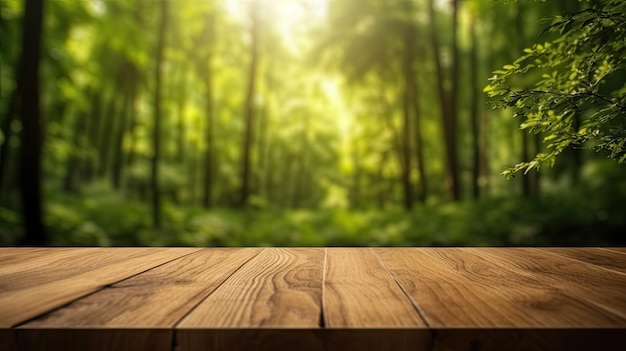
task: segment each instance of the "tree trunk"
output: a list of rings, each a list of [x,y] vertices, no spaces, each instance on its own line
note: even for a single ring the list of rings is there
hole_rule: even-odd
[[[63,190],[66,192],[76,192],[78,189],[79,177],[81,174],[81,170],[84,165],[82,162],[84,158],[84,150],[86,150],[86,145],[84,145],[85,136],[88,128],[87,116],[81,111],[74,116],[73,136],[71,153],[66,166],[66,174],[63,183]]]
[[[43,139],[43,131],[40,113],[39,68],[41,49],[41,42],[43,19],[43,0],[30,0],[24,2],[24,12],[22,45],[21,70],[19,74],[18,86],[21,93],[21,118],[22,122],[20,156],[20,189],[22,201],[22,215],[25,234],[23,243],[27,245],[47,245],[47,238],[42,221],[41,162]]]
[[[203,204],[204,208],[208,208],[212,206],[213,190],[212,186],[213,182],[214,164],[213,155],[214,151],[213,132],[213,98],[211,78],[210,79],[211,72],[208,72],[207,76],[206,87],[206,125],[205,129],[206,147],[204,158],[204,179]]]
[[[410,176],[412,168],[411,161],[411,151],[410,142],[411,138],[412,98],[413,94],[411,80],[413,80],[411,67],[413,59],[409,49],[407,48],[403,67],[404,71],[403,73],[405,84],[404,88],[403,107],[402,132],[401,142],[402,148],[402,178],[404,201],[404,208],[407,210],[411,210],[413,205],[413,191]]]
[[[5,176],[9,167],[10,157],[11,156],[10,152],[10,140],[13,134],[11,127],[11,125],[16,116],[19,107],[20,97],[19,89],[14,89],[11,95],[8,108],[1,126],[1,132],[3,137],[2,144],[0,144],[0,194],[4,194],[4,182]]]
[[[243,145],[242,165],[241,184],[240,197],[239,201],[241,206],[246,206],[250,192],[251,156],[251,150],[253,143],[253,133],[255,118],[255,84],[257,72],[258,56],[258,33],[259,29],[258,2],[254,0],[251,5],[251,54],[248,81],[248,89],[245,102],[245,129]]]
[[[458,66],[457,30],[458,10],[458,4],[457,0],[452,1],[453,7],[452,46],[451,88],[448,92],[445,87],[446,79],[443,64],[441,58],[434,5],[434,0],[429,0],[429,11],[431,35],[431,42],[435,59],[435,63],[437,79],[437,84],[442,120],[444,137],[445,153],[446,157],[445,162],[445,183],[446,195],[449,200],[456,201],[460,199],[460,194],[458,177],[457,144],[456,134],[457,114]]]
[[[470,58],[471,106],[470,110],[471,122],[472,144],[472,195],[474,199],[478,199],[480,196],[480,183],[481,171],[480,162],[481,154],[480,143],[481,137],[479,115],[479,88],[476,83],[479,81],[478,72],[478,55],[477,40],[475,24],[475,19],[472,17],[470,25],[470,35],[471,39],[470,50]]]
[[[88,133],[88,139],[90,155],[85,163],[84,170],[84,178],[86,181],[91,180],[97,175],[98,149],[99,146],[98,139],[100,137],[101,131],[100,127],[102,122],[101,103],[102,98],[101,93],[93,91],[91,97],[91,105],[89,122]]]
[[[153,225],[156,229],[161,227],[161,201],[159,185],[159,166],[161,154],[161,133],[162,111],[162,67],[167,27],[168,9],[168,0],[161,0],[161,20],[159,26],[159,31],[156,52],[155,78],[156,82],[154,100],[154,117],[153,140],[153,155],[151,167],[151,182],[152,204]]]
[[[102,178],[106,177],[109,173],[111,164],[111,151],[114,146],[114,132],[116,123],[114,117],[117,113],[117,98],[115,94],[111,92],[110,100],[105,109],[105,112],[101,119],[102,129],[101,135],[99,136],[98,149],[98,176]]]
[[[409,88],[409,93],[410,107],[412,108],[413,116],[415,148],[415,156],[419,179],[417,183],[416,193],[418,201],[425,202],[427,195],[427,187],[424,157],[424,146],[422,132],[422,121],[421,108],[419,98],[419,85],[418,76],[415,65],[416,56],[417,52],[416,47],[416,41],[419,37],[415,25],[409,25],[407,28],[406,39],[407,54],[406,61],[406,83]]]
[[[114,150],[112,170],[112,184],[114,189],[120,189],[122,181],[123,168],[124,164],[124,154],[123,147],[124,137],[126,133],[128,118],[127,118],[129,111],[131,102],[131,98],[127,91],[124,95],[123,100],[122,107],[117,114],[117,122],[114,139]]]

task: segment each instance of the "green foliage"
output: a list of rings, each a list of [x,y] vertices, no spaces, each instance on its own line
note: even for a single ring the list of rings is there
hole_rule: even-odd
[[[557,39],[525,49],[524,56],[496,71],[485,91],[491,97],[495,108],[512,108],[515,112],[514,116],[521,120],[521,128],[543,136],[548,150],[505,171],[503,175],[510,176],[524,169],[525,173],[546,163],[553,164],[558,155],[570,148],[589,148],[608,153],[609,157],[623,163],[626,159],[626,124],[624,117],[626,110],[626,12],[626,3],[622,1],[604,0],[601,8],[589,8],[572,15],[555,17],[547,30],[559,34]],[[523,77],[529,77],[536,82],[532,86],[524,84]]]
[[[178,206],[170,202],[164,204],[163,229],[152,229],[148,208],[141,201],[127,199],[104,183],[97,183],[87,188],[82,196],[73,195],[55,196],[48,201],[46,208],[46,223],[54,245],[65,246],[79,245],[98,246],[382,246],[464,246],[609,245],[626,243],[622,230],[626,225],[626,206],[619,194],[626,191],[626,179],[622,168],[609,161],[588,163],[581,175],[587,180],[575,191],[555,186],[555,191],[539,199],[520,199],[509,197],[501,197],[456,203],[420,205],[411,212],[396,210],[282,210],[260,209],[243,211],[221,208],[208,212],[201,208]],[[0,231],[3,245],[15,244],[19,238],[19,217],[16,211],[6,207],[0,207]]]

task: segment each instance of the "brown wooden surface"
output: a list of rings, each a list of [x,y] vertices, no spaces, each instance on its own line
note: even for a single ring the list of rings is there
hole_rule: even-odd
[[[626,350],[626,252],[620,248],[373,248],[300,248],[186,249],[114,248],[44,249],[0,248],[0,351],[35,350],[166,350],[185,351],[208,350],[431,350]]]
[[[325,325],[332,328],[347,328],[408,327],[417,328],[426,326],[417,311],[395,281],[393,277],[386,269],[371,249],[361,249],[327,248],[326,271],[324,289]]]
[[[101,249],[52,250],[37,254],[37,259],[5,265],[0,268],[1,283],[0,290],[0,328],[11,327],[91,293],[103,287],[198,250],[199,249],[175,248],[171,249],[159,248],[121,248],[113,250]],[[12,249],[6,249],[10,255]]]
[[[316,249],[266,249],[238,270],[223,284],[203,301],[180,322],[178,327],[182,329],[207,328],[244,328],[269,327],[318,328],[321,312],[321,298],[323,271],[324,251]]]
[[[626,254],[610,250],[599,248],[583,248],[575,250],[559,248],[546,249],[551,253],[555,253],[578,261],[591,264],[615,271],[626,273]]]

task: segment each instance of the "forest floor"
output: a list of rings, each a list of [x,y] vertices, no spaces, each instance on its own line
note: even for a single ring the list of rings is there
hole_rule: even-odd
[[[582,246],[625,245],[626,240],[623,233],[626,228],[626,203],[618,198],[613,199],[605,194],[592,195],[577,193],[558,195],[545,195],[536,199],[513,197],[495,198],[434,205],[417,205],[410,213],[399,209],[385,210],[282,210],[254,209],[242,210],[223,208],[209,209],[181,206],[165,202],[163,210],[163,228],[153,229],[149,208],[145,202],[131,201],[114,192],[107,196],[58,195],[46,202],[45,223],[53,245],[62,246],[338,246]],[[20,212],[7,207],[0,207],[0,245],[16,245],[21,235]]]

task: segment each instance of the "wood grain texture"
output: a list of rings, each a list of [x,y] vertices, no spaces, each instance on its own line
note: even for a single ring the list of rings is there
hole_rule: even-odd
[[[330,328],[392,328],[405,327],[424,328],[425,324],[414,307],[395,281],[371,249],[328,248],[327,255],[324,290],[324,309],[325,325]]]
[[[20,247],[18,248],[0,248],[0,274],[4,268],[5,269],[17,264],[44,258],[54,255],[66,255],[71,251],[77,252],[81,250],[89,250],[89,248],[71,249],[73,248],[56,248],[52,249],[48,248],[34,248]]]
[[[110,351],[114,350],[155,351],[172,351],[171,342],[173,330],[164,329],[125,329],[117,330],[95,329],[31,329],[18,332],[19,350],[30,351],[47,351],[52,350],[75,351]]]
[[[606,247],[601,249],[613,251],[621,253],[626,254],[626,247]]]
[[[10,248],[0,250],[0,351],[79,350],[163,350],[188,351],[221,350],[409,350],[413,351],[432,350],[626,350],[626,251],[621,248],[393,248],[229,249],[69,248],[51,249]]]
[[[182,320],[178,327],[183,329],[196,328],[248,328],[261,327],[318,328],[320,317],[324,254],[322,249],[274,249],[264,249],[264,250],[235,273]]]
[[[2,288],[0,292],[0,328],[6,328],[11,327],[49,311],[95,291],[103,287],[198,250],[199,249],[131,248],[113,248],[105,249],[77,250],[78,254],[69,251],[66,256],[53,259],[35,262],[28,260],[22,263],[7,267],[3,266],[3,273],[0,277]]]
[[[582,262],[594,265],[622,273],[626,273],[626,255],[619,252],[597,248],[551,248],[546,250],[549,252]]]
[[[180,258],[105,288],[84,298],[77,300],[61,309],[56,310],[20,326],[18,330],[38,328],[131,328],[171,328],[201,301],[220,285],[235,271],[263,249],[248,248],[246,249],[205,249]]]
[[[626,275],[592,265],[561,257],[545,249],[518,248],[505,250],[490,248],[484,248],[477,251],[480,256],[492,262],[500,264],[532,281],[539,282],[579,301],[583,301],[608,317],[615,315],[617,324],[599,324],[589,321],[583,326],[594,327],[626,327]]]
[[[552,286],[540,276],[530,277],[522,272],[503,266],[501,262],[487,260],[477,253],[480,249],[439,248],[441,249],[374,249],[405,291],[412,298],[431,328],[534,328],[604,326],[611,327],[624,326],[624,321],[615,315],[601,311],[589,303],[571,297]]]

